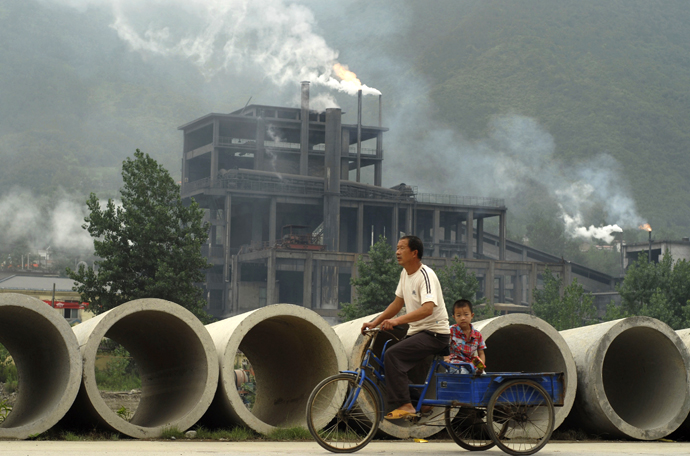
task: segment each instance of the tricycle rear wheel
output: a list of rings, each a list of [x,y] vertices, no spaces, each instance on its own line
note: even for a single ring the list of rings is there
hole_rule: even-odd
[[[487,409],[483,407],[474,408],[466,407],[447,407],[445,410],[445,423],[447,432],[456,444],[469,451],[483,451],[492,448],[495,444],[488,432],[487,421]],[[453,417],[453,412],[457,410],[457,412]]]
[[[530,380],[513,380],[499,386],[492,396],[488,405],[487,426],[489,434],[498,447],[508,454],[515,455],[528,455],[536,453],[547,443],[552,433],[554,425],[554,412],[552,398],[539,384]]]

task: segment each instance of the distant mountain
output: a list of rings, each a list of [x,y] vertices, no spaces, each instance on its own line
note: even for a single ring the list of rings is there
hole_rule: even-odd
[[[384,91],[384,118],[392,129],[386,141],[385,181],[395,183],[410,176],[422,184],[434,182],[435,174],[416,175],[401,168],[420,152],[408,139],[413,133],[397,125],[396,118],[426,102],[428,119],[470,141],[485,138],[496,116],[515,114],[535,119],[554,139],[556,160],[573,167],[605,152],[616,159],[641,215],[655,227],[686,235],[690,224],[690,29],[690,3],[685,1],[613,0],[536,0],[532,1],[400,0],[337,2],[309,0],[305,3],[314,11],[316,31],[369,83]],[[251,84],[230,74],[208,81],[187,61],[132,53],[111,28],[112,18],[107,9],[93,6],[79,11],[48,0],[0,0],[0,194],[18,185],[43,193],[62,187],[86,195],[90,190],[112,195],[119,185],[120,163],[138,147],[154,156],[174,174],[179,175],[181,137],[176,127],[209,112],[229,112],[248,101],[280,104],[292,99],[284,95],[298,90],[275,88],[257,74]],[[351,117],[353,99],[336,96]],[[365,111],[367,119],[375,119],[376,108],[370,101]],[[537,190],[520,198],[534,198],[537,206],[543,205]],[[447,192],[465,193],[461,181]],[[426,150],[425,162],[433,162],[434,150]],[[445,162],[435,164],[440,171]]]

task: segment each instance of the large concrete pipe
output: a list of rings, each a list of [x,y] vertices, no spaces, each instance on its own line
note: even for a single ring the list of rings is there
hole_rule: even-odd
[[[71,420],[100,425],[106,428],[136,438],[156,438],[167,428],[176,428],[183,431],[194,425],[204,413],[212,401],[218,379],[218,361],[213,342],[201,322],[189,311],[175,303],[158,299],[139,299],[121,305],[72,328],[80,344],[84,368],[81,388],[73,407],[65,421]],[[95,362],[98,347],[104,337],[114,340],[124,347],[130,353],[136,364],[141,378],[141,401],[129,422],[110,409],[100,395],[95,376]]]
[[[243,425],[265,435],[280,427],[306,426],[306,409],[310,393],[321,380],[347,368],[347,360],[342,344],[332,329],[321,316],[304,307],[288,304],[276,304],[235,316],[206,326],[215,344],[220,362],[220,380],[216,396],[203,421],[212,426]],[[256,383],[256,399],[251,411],[245,406],[237,390],[234,363],[238,349],[244,354],[253,367]],[[325,424],[334,417],[323,417]]]
[[[577,382],[576,365],[570,350],[564,339],[553,326],[534,316],[523,314],[511,314],[480,321],[474,323],[474,327],[481,332],[486,344],[487,372],[564,372],[565,389],[564,406],[555,408],[554,427],[558,427],[566,418],[571,410],[575,399]]]
[[[53,426],[65,415],[77,395],[82,368],[82,362],[77,341],[69,325],[59,312],[49,306],[41,300],[21,294],[8,293],[0,295],[0,342],[10,352],[18,371],[18,394],[13,409],[0,425],[0,438],[21,439],[44,432]]]
[[[678,428],[670,437],[679,439],[686,440],[690,437],[690,416],[688,416]],[[690,354],[690,328],[676,331],[676,332],[685,348],[686,348]]]
[[[649,317],[632,317],[624,319],[563,331],[561,333],[572,352],[577,366],[578,380],[577,398],[568,422],[597,434],[644,440],[663,438],[678,428],[687,416],[690,409],[690,387],[688,381],[689,354],[678,335],[664,323]]]
[[[334,330],[342,342],[349,359],[350,370],[359,367],[363,353],[367,346],[368,339],[361,335],[361,328],[364,323],[374,320],[379,314],[377,313],[334,326]],[[386,435],[402,439],[429,437],[443,430],[443,413],[439,410],[440,416],[435,412],[427,425],[413,425],[409,420],[382,421],[379,427],[380,432]],[[430,364],[423,363],[408,373],[409,378],[416,383],[422,383],[427,373]],[[377,336],[373,351],[379,357],[386,342],[393,338],[384,332]],[[405,325],[403,330],[397,329],[391,332],[398,338],[404,337],[407,326]],[[387,411],[393,408],[390,404],[386,404]],[[427,394],[435,394],[435,390]]]

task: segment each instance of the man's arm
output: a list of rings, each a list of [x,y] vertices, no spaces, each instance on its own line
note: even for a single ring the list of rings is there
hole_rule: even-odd
[[[405,314],[395,318],[384,320],[382,326],[383,329],[391,329],[392,327],[421,320],[433,314],[434,307],[434,303],[430,301],[424,303],[420,308],[410,313]]]
[[[375,319],[371,322],[364,323],[361,329],[362,333],[367,329],[376,327],[384,321],[387,321],[399,313],[402,308],[404,304],[403,298],[396,296],[394,301]],[[389,329],[388,327],[383,329]]]

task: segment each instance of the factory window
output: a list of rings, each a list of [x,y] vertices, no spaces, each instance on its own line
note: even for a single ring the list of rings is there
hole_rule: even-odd
[[[283,119],[297,119],[297,112],[291,111],[278,111],[278,116],[276,117]]]
[[[63,309],[64,317],[66,319],[70,320],[79,318],[79,310],[77,309]]]

